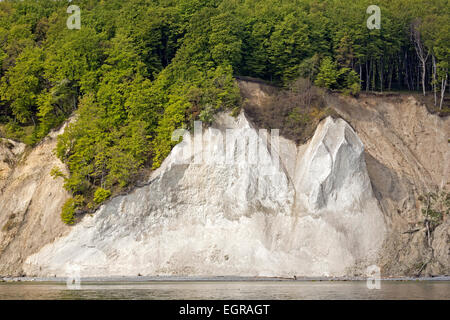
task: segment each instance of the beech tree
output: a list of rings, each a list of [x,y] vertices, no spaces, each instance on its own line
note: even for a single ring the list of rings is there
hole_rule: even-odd
[[[430,51],[424,46],[420,30],[421,21],[419,19],[415,19],[411,24],[411,38],[414,45],[415,50],[419,59],[421,63],[421,67],[422,73],[421,72],[423,96],[427,95],[426,94],[425,82],[426,70],[426,64],[430,54]]]

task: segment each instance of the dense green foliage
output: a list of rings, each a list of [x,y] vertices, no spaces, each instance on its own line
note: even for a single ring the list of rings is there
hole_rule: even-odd
[[[61,218],[64,223],[69,224],[74,224],[75,222],[75,216],[78,210],[83,206],[84,202],[84,198],[80,195],[77,195],[73,198],[69,198],[64,204],[62,208],[61,214]]]
[[[333,0],[236,0],[76,0],[71,3],[81,7],[81,29],[68,29],[66,25],[68,1],[47,0],[0,1],[0,129],[4,135],[34,144],[76,111],[76,117],[58,140],[57,155],[69,166],[70,176],[64,177],[66,188],[75,195],[84,195],[85,202],[92,202],[95,190],[110,190],[114,193],[132,184],[144,168],[158,168],[175,143],[170,140],[173,130],[182,127],[189,128],[196,118],[209,123],[217,110],[233,109],[235,114],[240,104],[240,94],[232,76],[241,75],[261,78],[287,87],[299,77],[308,78],[319,86],[355,94],[360,90],[420,89],[433,90],[436,96],[445,91],[450,60],[449,47],[449,17],[447,0],[381,0],[376,2],[381,8],[381,30],[366,28],[367,8],[374,1],[366,0],[345,1]],[[427,59],[423,62],[417,52],[418,47],[424,50]],[[307,118],[294,112],[290,120]],[[74,205],[66,205],[68,221]]]
[[[95,191],[93,200],[94,200],[95,203],[99,204],[103,202],[111,196],[111,191],[109,190],[104,189],[100,187]]]

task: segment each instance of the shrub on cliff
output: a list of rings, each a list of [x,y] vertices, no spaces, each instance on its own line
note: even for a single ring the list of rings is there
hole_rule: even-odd
[[[314,83],[318,86],[330,89],[338,89],[338,80],[339,74],[336,63],[332,61],[331,57],[327,57],[322,60],[317,77]]]
[[[94,198],[93,199],[95,203],[99,204],[103,202],[111,196],[111,191],[109,190],[104,189],[100,187],[99,189],[98,187],[94,194]]]
[[[75,217],[76,211],[82,207],[84,203],[84,197],[80,195],[78,195],[74,197],[67,200],[64,204],[62,208],[61,214],[61,218],[63,222],[70,225],[75,223]]]
[[[315,83],[317,86],[322,87],[329,89],[335,89],[342,90],[343,93],[355,95],[360,91],[359,76],[355,71],[350,68],[346,67],[339,68],[336,62],[332,61],[331,57],[325,57],[320,66],[319,72],[316,78]]]
[[[422,204],[421,210],[424,217],[424,225],[427,231],[426,236],[429,246],[431,246],[431,242],[432,238],[431,235],[434,230],[444,221],[445,217],[450,214],[450,193],[444,191],[439,192],[430,192],[419,196],[418,199]]]

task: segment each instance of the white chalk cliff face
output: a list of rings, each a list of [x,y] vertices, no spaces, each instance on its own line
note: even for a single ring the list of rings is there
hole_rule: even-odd
[[[235,119],[225,114],[219,114],[213,127],[191,138],[187,135],[172,151],[161,167],[153,173],[147,185],[136,189],[129,194],[113,198],[102,206],[95,214],[87,216],[67,234],[42,248],[39,252],[28,257],[23,268],[28,275],[45,276],[66,276],[78,267],[81,276],[143,275],[226,276],[343,276],[364,273],[367,266],[376,263],[385,235],[385,226],[382,213],[374,196],[365,163],[363,145],[354,131],[344,120],[327,118],[317,128],[314,136],[307,144],[298,147],[292,142],[283,138],[266,139],[254,129],[243,113]]]

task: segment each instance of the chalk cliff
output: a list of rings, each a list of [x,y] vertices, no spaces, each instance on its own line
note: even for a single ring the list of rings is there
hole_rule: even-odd
[[[447,215],[428,240],[418,196],[428,191],[449,190],[449,159],[448,136],[450,121],[431,114],[413,98],[347,97],[329,95],[327,103],[336,110],[340,118],[329,117],[321,121],[311,139],[305,144],[299,145],[273,132],[259,131],[243,112],[235,119],[227,113],[218,114],[211,128],[196,131],[195,135],[180,133],[185,136],[146,183],[127,194],[114,197],[73,227],[64,226],[59,216],[61,206],[69,196],[62,187],[62,179],[55,180],[48,174],[55,165],[64,171],[65,167],[53,154],[57,136],[64,128],[54,132],[31,151],[13,141],[0,146],[0,167],[6,172],[0,181],[0,275],[65,276],[78,272],[81,276],[146,275],[218,276],[223,275],[246,276],[351,276],[364,275],[368,265],[380,265],[382,276],[425,275],[449,275],[449,221]],[[258,100],[264,100],[267,94],[262,85],[248,82],[240,90],[247,90]]]
[[[75,264],[84,276],[129,275],[187,275],[208,276],[229,275],[252,276],[344,276],[357,267],[365,267],[376,262],[378,252],[384,239],[385,229],[382,213],[373,194],[364,159],[363,146],[353,129],[343,120],[327,118],[319,126],[312,140],[299,148],[285,139],[275,143],[273,137],[267,140],[254,129],[242,113],[236,120],[226,114],[221,114],[212,128],[204,132],[203,137],[185,137],[185,141],[176,146],[161,168],[154,172],[148,185],[137,189],[127,195],[114,198],[73,228],[69,234],[48,245],[27,259],[24,267],[25,273],[41,276],[52,274],[64,277]],[[284,157],[284,152],[295,156]],[[200,149],[194,142],[202,143]],[[251,148],[258,145],[253,154]]]

